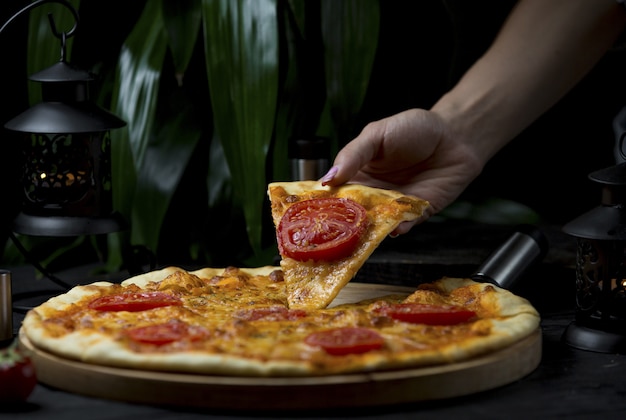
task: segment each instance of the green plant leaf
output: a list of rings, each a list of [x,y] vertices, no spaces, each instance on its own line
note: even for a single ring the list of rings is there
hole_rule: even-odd
[[[327,95],[330,114],[335,124],[341,142],[346,142],[353,133],[352,120],[361,107],[368,87],[371,71],[378,43],[379,25],[379,0],[321,0],[321,11],[322,35],[324,40]]]
[[[200,0],[184,0],[168,1],[166,0],[162,2],[164,22],[177,78],[180,86],[183,82],[183,77],[193,54],[201,24],[201,4]]]
[[[117,69],[117,74],[112,103],[116,114],[129,123],[126,129],[112,131],[112,160],[114,207],[130,218],[135,188],[134,178],[144,165],[146,151],[151,137],[156,111],[159,87],[166,49],[165,34],[162,17],[160,0],[148,0],[141,16],[122,47]],[[159,226],[158,220],[152,220],[148,213],[136,223]],[[145,229],[138,227],[138,231],[145,231]]]
[[[205,40],[205,58],[215,125],[230,169],[236,199],[243,207],[250,242],[256,253],[260,251],[266,188],[266,157],[272,137],[277,98],[278,80],[278,35],[276,11],[276,0],[202,0]]]
[[[194,121],[192,109],[180,107],[175,114],[168,114],[163,117],[164,121],[156,123],[156,139],[148,146],[145,156],[145,160],[139,171],[133,209],[132,223],[137,228],[133,233],[133,240],[146,246],[152,250],[156,250],[159,242],[159,234],[169,206],[196,145],[202,134],[202,130]]]
[[[144,160],[144,154],[151,136],[158,96],[158,92],[166,49],[166,39],[160,4],[160,0],[147,0],[145,8],[140,18],[122,47],[117,68],[117,84],[119,88],[114,91],[113,103],[117,115],[128,122],[128,139],[136,166],[140,167]]]
[[[282,33],[284,40],[281,44],[281,71],[282,75],[279,102],[276,119],[273,154],[273,179],[278,180],[290,180],[291,176],[288,160],[289,141],[299,138],[311,138],[316,135],[325,101],[324,54],[319,22],[319,3],[302,0],[292,0],[282,4],[287,6],[279,9],[282,22]]]

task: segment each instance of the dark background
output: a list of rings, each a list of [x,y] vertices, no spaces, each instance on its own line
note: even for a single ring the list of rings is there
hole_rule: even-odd
[[[626,60],[625,50],[618,45],[605,56],[580,84],[498,154],[459,199],[475,202],[495,197],[516,201],[535,209],[546,223],[562,225],[600,203],[600,188],[586,177],[591,172],[615,164],[613,153],[614,141],[613,120],[626,102],[625,80]],[[465,71],[489,46],[515,1],[494,0],[397,1],[381,1],[382,17],[380,47],[373,73],[370,88],[361,118],[362,124],[414,107],[428,108],[460,78]]]
[[[533,209],[548,223],[562,225],[600,203],[600,188],[587,179],[588,173],[614,164],[613,152],[614,138],[612,121],[626,102],[626,88],[623,75],[626,66],[624,50],[617,45],[569,94],[506,147],[488,164],[483,173],[466,191],[460,199],[475,203],[493,197],[516,201]],[[414,107],[428,108],[459,79],[464,72],[488,47],[515,2],[511,0],[381,0],[381,24],[379,50],[375,61],[369,90],[357,126],[359,130],[368,122]],[[26,39],[27,17],[23,16],[0,35],[0,44],[4,57],[0,66],[1,78],[0,123],[4,123],[27,108]],[[81,50],[88,66],[119,53],[106,45],[118,45],[131,28],[129,22],[141,9],[141,1],[131,7],[123,2],[116,0],[107,3],[106,9],[93,2],[88,10],[99,10],[97,18],[85,13],[80,31],[90,32],[83,39],[93,39],[97,44],[90,46],[82,45],[77,35],[74,52]],[[21,195],[18,184],[20,167],[19,140],[13,133],[3,130],[0,134],[0,176],[3,230],[7,229],[19,206]],[[29,2],[22,0],[4,1],[0,12],[2,22]],[[81,64],[76,53],[73,63]]]

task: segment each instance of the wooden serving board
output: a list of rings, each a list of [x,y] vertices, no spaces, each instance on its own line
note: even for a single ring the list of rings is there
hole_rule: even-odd
[[[93,365],[62,358],[34,347],[21,330],[19,336],[20,344],[29,350],[40,382],[65,391],[90,396],[137,403],[219,409],[252,410],[284,410],[376,406],[445,399],[492,389],[516,381],[533,371],[541,362],[542,334],[539,328],[527,337],[507,348],[459,363],[412,369],[316,377],[277,378],[216,376],[146,371]],[[343,289],[333,304],[357,301],[389,294],[409,293],[414,289],[396,286],[350,283]]]

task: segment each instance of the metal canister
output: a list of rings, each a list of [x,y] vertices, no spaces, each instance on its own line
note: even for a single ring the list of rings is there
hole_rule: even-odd
[[[11,278],[11,272],[7,270],[0,270],[0,343],[13,339],[12,297]]]
[[[306,138],[296,139],[290,142],[288,152],[291,165],[291,170],[292,180],[296,181],[320,179],[328,170],[330,166],[330,139],[323,137],[315,137],[311,138]]]

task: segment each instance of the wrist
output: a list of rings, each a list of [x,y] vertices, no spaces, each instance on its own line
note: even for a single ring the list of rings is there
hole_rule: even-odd
[[[444,95],[430,110],[441,119],[449,137],[456,142],[464,145],[473,156],[483,165],[500,150],[509,139],[499,128],[497,107],[497,103],[493,95],[488,92],[484,92],[480,94],[469,94],[464,92],[452,91]]]

